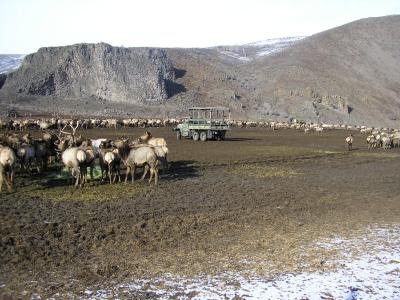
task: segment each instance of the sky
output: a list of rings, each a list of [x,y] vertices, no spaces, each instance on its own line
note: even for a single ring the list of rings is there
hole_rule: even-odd
[[[36,52],[40,47],[69,45],[84,42],[98,43],[105,42],[114,46],[137,47],[207,47],[221,45],[235,45],[273,38],[311,35],[361,18],[400,14],[400,0],[281,0],[277,1],[257,0],[146,0],[0,0],[0,54],[26,54]]]

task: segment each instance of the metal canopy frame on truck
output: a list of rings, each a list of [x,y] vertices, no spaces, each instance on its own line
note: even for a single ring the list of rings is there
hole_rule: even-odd
[[[225,125],[230,118],[230,109],[226,107],[192,107],[188,109],[189,111],[189,118],[188,120],[190,124],[202,125],[203,124],[221,125]]]

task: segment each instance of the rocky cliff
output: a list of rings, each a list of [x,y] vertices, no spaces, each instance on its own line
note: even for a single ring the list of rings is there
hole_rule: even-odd
[[[9,74],[1,91],[10,95],[49,96],[77,99],[90,97],[115,102],[121,102],[135,104],[158,101],[168,98],[168,89],[169,83],[174,81],[174,71],[172,65],[162,49],[126,48],[113,47],[107,44],[100,44],[79,44],[70,46],[41,48],[37,53],[26,56],[20,68],[16,71]]]

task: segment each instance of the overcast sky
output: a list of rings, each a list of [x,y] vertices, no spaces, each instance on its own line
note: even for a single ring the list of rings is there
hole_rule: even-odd
[[[227,0],[109,0],[0,0],[0,53],[11,53],[25,54],[35,52],[40,47],[65,45],[83,42],[106,42],[114,46],[189,47],[202,47],[240,44],[272,38],[305,35],[309,35],[362,18],[395,14],[400,14],[400,0],[297,0],[279,0],[274,1],[260,0],[247,0],[243,1]]]

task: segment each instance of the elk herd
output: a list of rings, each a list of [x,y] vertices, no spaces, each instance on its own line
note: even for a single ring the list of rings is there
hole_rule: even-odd
[[[130,127],[163,127],[177,125],[180,120],[172,118],[161,119],[151,118],[146,118],[116,119],[84,119],[86,118],[76,119],[72,118],[66,119],[55,117],[51,118],[39,119],[0,119],[0,129],[20,131],[31,129],[37,129],[44,130],[61,128],[71,123],[79,123],[79,126],[84,129],[95,128],[107,128]]]
[[[379,148],[387,149],[394,148],[399,148],[400,146],[400,131],[398,130],[386,130],[369,129],[367,130],[362,130],[361,133],[366,134],[368,134],[366,138],[367,145],[368,149]]]
[[[68,184],[72,180],[75,187],[82,187],[87,183],[88,174],[93,181],[95,165],[99,165],[101,172],[101,182],[106,181],[111,184],[121,180],[121,165],[125,165],[126,169],[124,182],[127,183],[129,175],[133,184],[135,177],[136,168],[143,168],[142,181],[150,171],[149,182],[154,181],[157,185],[159,168],[166,170],[168,166],[167,156],[168,148],[165,139],[153,137],[149,131],[136,139],[120,138],[114,140],[106,139],[86,139],[77,134],[77,129],[83,122],[71,120],[60,129],[51,131],[47,128],[41,134],[40,138],[33,138],[30,133],[19,133],[15,131],[6,131],[0,141],[0,192],[4,181],[9,191],[12,189],[15,173],[18,165],[21,172],[26,172],[32,175],[34,169],[39,173],[46,171],[49,163],[61,163],[68,172]]]
[[[169,119],[64,119],[55,117],[43,119],[0,119],[0,130],[5,131],[0,141],[0,192],[4,182],[11,191],[17,167],[23,172],[31,173],[34,168],[40,173],[46,170],[49,163],[61,163],[69,173],[68,182],[72,180],[75,187],[83,187],[87,182],[88,175],[93,181],[95,165],[99,165],[101,181],[106,181],[111,184],[121,180],[121,166],[125,166],[125,184],[128,180],[129,176],[134,183],[136,168],[143,168],[142,181],[150,171],[149,182],[153,181],[157,184],[159,167],[164,171],[168,168],[167,158],[168,152],[167,144],[164,138],[155,138],[148,131],[137,139],[119,138],[115,140],[103,139],[86,139],[76,134],[77,129],[133,127],[164,127],[177,125],[181,120],[168,118]],[[385,128],[375,128],[363,126],[355,126],[335,124],[322,124],[299,122],[295,120],[291,122],[229,120],[230,127],[257,127],[268,128],[272,130],[293,129],[302,131],[306,134],[313,131],[320,135],[325,131],[336,129],[357,131],[366,135],[367,149],[380,148],[386,149],[400,147],[400,130]],[[354,139],[352,134],[345,139],[348,150],[352,150]],[[41,131],[41,138],[33,138],[28,132],[35,129]]]

